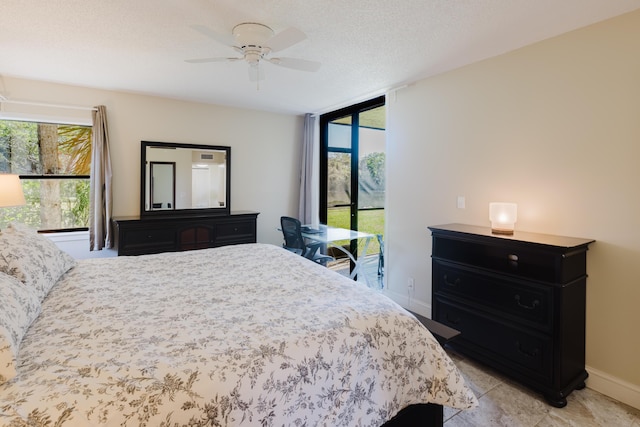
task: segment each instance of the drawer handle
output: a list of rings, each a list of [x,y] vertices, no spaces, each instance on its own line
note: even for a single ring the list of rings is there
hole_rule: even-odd
[[[531,351],[527,351],[523,349],[521,343],[518,341],[516,341],[517,350],[522,354],[528,357],[533,358],[537,357],[541,351],[537,348],[535,348]]]
[[[449,280],[447,274],[444,274],[443,279],[444,283],[449,286],[453,287],[457,287],[460,283],[460,279],[459,277],[454,281],[453,282]]]
[[[525,309],[530,310],[532,310],[539,306],[540,303],[538,299],[533,300],[531,304],[531,305],[524,304],[521,302],[521,298],[519,294],[515,294],[514,298],[518,306]]]

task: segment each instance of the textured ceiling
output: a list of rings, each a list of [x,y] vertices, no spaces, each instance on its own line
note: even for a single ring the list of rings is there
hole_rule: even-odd
[[[0,0],[0,75],[31,79],[287,113],[323,112],[382,93],[387,89],[413,82],[422,78],[512,50],[599,21],[640,8],[639,0],[234,0]],[[235,55],[234,51],[194,30],[191,25],[204,25],[217,32],[230,34],[233,26],[242,22],[258,22],[268,25],[277,33],[289,27],[298,28],[308,36],[307,40],[282,51],[278,55],[322,62],[322,68],[314,73],[296,71],[268,64],[264,64],[265,80],[258,86],[249,80],[246,63],[241,61],[189,64],[184,59]],[[0,94],[12,98],[0,80]]]

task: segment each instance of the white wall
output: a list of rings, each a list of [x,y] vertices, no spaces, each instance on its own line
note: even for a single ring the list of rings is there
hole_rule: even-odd
[[[260,212],[258,219],[258,242],[282,244],[282,235],[277,229],[281,215],[297,215],[299,183],[299,168],[303,123],[303,117],[179,101],[127,93],[99,90],[5,77],[2,80],[3,94],[14,100],[89,106],[104,104],[107,110],[113,173],[114,216],[130,216],[139,214],[140,174],[140,141],[145,140],[231,146],[231,210],[248,210]],[[90,120],[90,113],[67,110],[45,109],[39,112],[40,116],[73,114],[76,120]],[[2,106],[6,115],[12,106],[7,104]],[[32,108],[30,114],[37,110]]]
[[[586,360],[591,376],[587,384],[640,408],[640,335],[635,329],[640,323],[640,193],[638,189],[640,178],[640,12],[636,12],[425,80],[388,96],[387,157],[387,270],[389,294],[402,304],[429,316],[431,304],[431,241],[427,226],[455,222],[489,226],[487,205],[492,201],[518,202],[518,230],[596,239],[588,253]],[[409,302],[406,285],[409,277],[415,278],[415,294]],[[466,209],[456,208],[457,196],[466,196]]]

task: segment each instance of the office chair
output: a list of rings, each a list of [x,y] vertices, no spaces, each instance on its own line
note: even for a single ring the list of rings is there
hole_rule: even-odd
[[[298,219],[290,217],[282,216],[281,219],[281,227],[284,237],[284,248],[304,257],[317,263],[324,265],[328,262],[333,260],[333,257],[319,253],[318,251],[322,244],[323,243],[306,243],[301,232],[301,223]]]

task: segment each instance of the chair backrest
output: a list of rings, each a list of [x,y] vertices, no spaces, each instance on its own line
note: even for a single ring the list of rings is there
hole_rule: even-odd
[[[300,249],[304,250],[306,247],[305,242],[302,236],[301,231],[301,223],[298,219],[285,216],[281,216],[281,228],[283,232],[285,244],[284,242],[285,247],[296,249]]]

